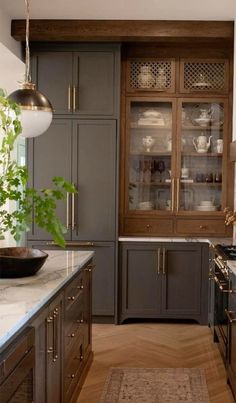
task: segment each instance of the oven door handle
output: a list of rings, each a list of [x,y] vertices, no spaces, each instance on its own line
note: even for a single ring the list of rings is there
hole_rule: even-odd
[[[219,269],[223,269],[224,267],[224,265],[219,258],[215,258],[213,259],[215,263]]]
[[[236,318],[231,316],[235,315],[235,311],[229,311],[226,309],[225,308],[225,313],[227,317],[229,322],[231,323],[236,322]]]
[[[221,283],[217,277],[218,276],[214,276],[214,280],[215,282],[218,286],[221,292],[225,293],[229,293],[230,294],[235,292],[234,290],[230,289],[224,289],[223,285],[227,284],[225,283]]]

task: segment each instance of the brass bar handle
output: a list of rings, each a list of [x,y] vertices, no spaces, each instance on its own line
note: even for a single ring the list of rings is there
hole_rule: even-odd
[[[223,261],[222,263],[221,260],[219,258],[215,258],[213,259],[215,264],[216,264],[219,269],[223,269],[224,267]]]
[[[180,180],[181,179],[177,178],[177,211],[179,211],[179,205],[180,199],[179,201],[180,193]]]
[[[166,273],[166,266],[165,268],[166,262],[166,250],[167,249],[163,248],[163,257],[162,255],[163,261],[162,260],[163,266],[162,270],[163,268],[163,275],[167,274]]]
[[[77,111],[76,110],[76,88],[74,84],[72,89],[73,97],[73,112]]]
[[[66,200],[66,229],[69,230],[70,223],[69,220],[69,194],[67,191]]]
[[[235,311],[229,311],[226,309],[225,308],[225,313],[227,317],[229,322],[231,323],[236,322],[236,318],[235,317],[231,317],[235,314]]]
[[[76,194],[72,193],[72,229],[73,231],[76,227],[75,218],[75,195]]]
[[[71,86],[69,83],[68,90],[68,111],[71,112]]]
[[[173,213],[174,210],[174,183],[175,181],[173,177],[171,180],[171,209]]]
[[[79,242],[67,241],[69,242],[65,242],[65,246],[78,247],[85,247],[96,246],[100,246],[98,245],[97,245],[93,242]],[[45,245],[52,246],[57,246],[57,243],[54,241],[50,241],[45,243],[47,244]]]
[[[53,351],[53,361],[55,362],[58,358],[58,316],[59,312],[58,308],[55,308],[54,313],[53,311],[53,316],[54,320],[53,321],[53,346],[54,344]]]
[[[158,248],[157,253],[157,273],[159,276],[160,272],[160,254],[161,250],[162,249]]]

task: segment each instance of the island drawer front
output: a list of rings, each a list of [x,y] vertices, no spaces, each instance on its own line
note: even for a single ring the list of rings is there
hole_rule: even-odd
[[[189,233],[199,235],[208,234],[225,235],[226,233],[226,229],[225,225],[224,220],[208,219],[202,218],[204,219],[177,219],[176,225],[177,233],[180,234],[185,234],[185,235]]]
[[[78,382],[82,371],[84,366],[84,352],[83,343],[84,345],[83,335],[80,335],[82,336],[78,339],[72,354],[71,355],[70,359],[67,359],[65,363],[64,377],[64,381],[65,401],[69,402],[72,394],[74,390],[75,386]]]
[[[83,334],[83,323],[81,323],[81,321],[83,317],[83,306],[78,306],[78,315],[76,315],[73,319],[71,318],[70,322],[66,325],[65,330],[64,336],[65,346],[65,359],[67,359],[70,355],[71,349],[73,348],[74,344],[78,344],[78,340]]]
[[[127,235],[149,235],[153,234],[158,235],[168,235],[173,234],[173,225],[172,220],[167,218],[163,219],[159,219],[157,220],[153,218],[149,217],[151,218],[139,219],[127,218],[125,219],[124,228],[124,233]]]
[[[84,300],[84,296],[82,293],[80,296],[70,308],[65,311],[64,329],[67,331],[69,331],[73,323],[77,322],[78,323],[83,323],[83,318]]]
[[[9,349],[0,356],[0,382],[11,373],[18,364],[34,345],[34,328],[29,328],[19,341],[18,340],[16,345],[15,342],[13,345],[9,347]]]
[[[66,289],[65,292],[65,307],[66,311],[76,303],[79,297],[80,298],[82,294],[83,296],[84,284],[84,280],[83,275],[84,277],[84,272],[82,271],[71,283]]]

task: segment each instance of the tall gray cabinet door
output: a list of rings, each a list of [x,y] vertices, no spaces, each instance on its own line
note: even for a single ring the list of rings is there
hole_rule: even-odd
[[[83,115],[98,115],[111,116],[114,114],[115,104],[115,55],[114,51],[103,51],[82,51],[74,53],[74,61],[73,78],[75,95],[74,93],[74,112]]]
[[[162,313],[165,314],[180,315],[182,318],[195,315],[199,315],[201,312],[201,290],[203,282],[202,273],[201,246],[199,245],[193,245],[191,246],[187,243],[180,245],[176,244],[172,246],[163,246],[162,253],[166,255],[163,261],[162,290]]]
[[[111,241],[115,239],[116,177],[116,122],[104,120],[84,121],[74,121],[73,144],[73,181],[78,189],[78,193],[75,197],[75,203],[72,203],[73,212],[72,210],[73,222],[72,239],[78,240]]]
[[[35,78],[38,90],[48,97],[53,107],[55,114],[65,114],[72,113],[72,76],[73,56],[72,52],[60,52],[62,51],[55,52],[39,52],[39,54],[34,56],[33,61],[33,71],[35,71],[36,78]]]
[[[161,301],[161,283],[159,269],[158,247],[154,244],[149,246],[136,245],[128,244],[130,245],[123,245],[122,248],[121,264],[122,268],[122,316],[121,320],[125,320],[126,318],[137,317],[141,318],[156,317],[161,309],[160,305]]]
[[[62,176],[67,180],[71,182],[71,158],[72,136],[72,125],[69,120],[61,119],[55,119],[48,130],[42,135],[29,140],[28,145],[28,162],[30,177],[29,186],[39,189],[52,187],[51,179],[55,176]],[[51,236],[33,223],[31,232],[28,235],[28,239],[35,239],[46,240],[51,239]],[[67,222],[67,209],[71,206],[67,206],[67,200],[58,201],[57,213],[62,223],[66,226]],[[69,229],[65,239],[70,239],[71,233],[70,235]]]

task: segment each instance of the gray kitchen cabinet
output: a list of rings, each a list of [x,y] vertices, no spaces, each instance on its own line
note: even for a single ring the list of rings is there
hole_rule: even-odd
[[[32,323],[35,330],[35,377],[37,381],[35,384],[35,401],[38,402],[43,403],[55,401],[56,402],[61,402],[63,393],[61,380],[62,368],[62,327],[63,295],[59,294],[58,298],[55,298],[51,304],[40,313]]]
[[[119,45],[92,45],[56,46],[52,46],[46,45],[40,48],[35,45],[32,49],[32,65],[33,73],[38,89],[48,97],[52,104],[56,115],[68,114],[71,115],[75,114],[83,117],[92,116],[113,117],[117,114],[118,102],[118,92],[117,71],[119,64]]]
[[[185,242],[171,243],[156,243],[129,242],[120,244],[120,262],[121,266],[120,285],[119,289],[121,294],[120,318],[120,322],[133,318],[161,318],[184,319],[192,319],[197,321],[202,324],[207,324],[208,257],[208,245],[203,243],[189,243]]]
[[[109,320],[114,318],[115,312],[115,242],[78,242],[70,241],[66,243],[66,250],[87,250],[96,251],[93,260],[95,266],[92,272],[92,282],[93,286],[92,291],[92,309],[93,321],[100,320],[105,317]],[[59,248],[51,241],[28,241],[29,246],[44,250],[57,249]]]
[[[67,180],[72,181],[78,190],[77,194],[69,196],[67,200],[58,202],[58,216],[67,228],[66,240],[82,240],[113,241],[115,237],[116,182],[116,122],[111,120],[80,120],[72,121],[65,119],[55,119],[46,133],[42,136],[28,140],[28,163],[30,174],[29,185],[39,189],[51,186],[51,180],[53,176],[62,176]],[[28,236],[28,240],[47,240],[51,237],[33,223],[32,229]]]
[[[52,187],[51,179],[55,176],[63,176],[66,180],[71,181],[72,179],[71,163],[72,145],[72,122],[65,119],[54,119],[48,131],[43,135],[29,140],[27,144],[28,160],[28,166],[30,174],[29,182],[29,186],[38,189]],[[36,226],[34,222],[28,235],[28,239],[42,239],[49,240],[51,236],[45,231]],[[57,205],[57,213],[64,225],[67,226],[67,211],[68,207],[66,201],[59,201]],[[65,237],[68,241],[70,239],[71,235],[69,228]]]
[[[73,142],[72,167],[73,175],[72,179],[78,189],[78,193],[75,197],[75,206],[74,221],[72,224],[72,239],[77,240],[93,239],[99,241],[108,241],[115,240],[116,180],[116,125],[115,121],[98,120],[90,121],[74,121]]]
[[[54,119],[52,124],[46,133],[42,136],[28,140],[28,160],[30,175],[29,185],[38,189],[52,186],[50,183],[53,176],[62,176],[74,183],[79,193],[70,196],[66,199],[58,203],[58,216],[67,228],[66,239],[68,248],[70,242],[77,242],[73,247],[80,249],[80,241],[91,242],[96,249],[96,270],[94,274],[93,299],[93,315],[108,316],[114,316],[114,273],[115,257],[114,244],[116,233],[116,148],[117,144],[116,131],[116,122],[112,120],[82,120]],[[28,236],[28,245],[32,245],[37,241],[44,245],[51,240],[50,234],[37,227],[34,222]],[[104,283],[107,285],[107,292],[103,292]]]
[[[29,403],[34,401],[35,389],[35,359],[34,336],[34,329],[31,327],[27,327],[7,348],[0,353],[0,403],[14,403],[18,402],[23,403]]]

